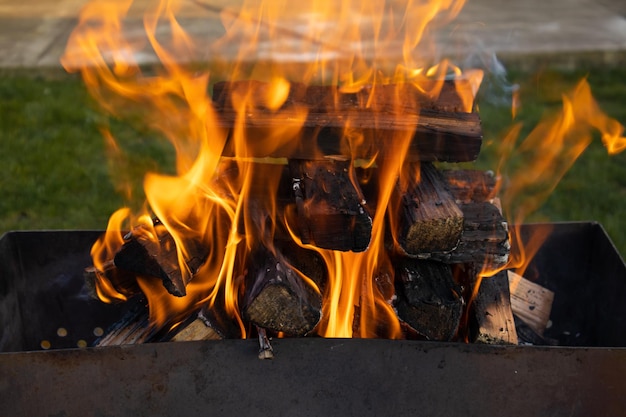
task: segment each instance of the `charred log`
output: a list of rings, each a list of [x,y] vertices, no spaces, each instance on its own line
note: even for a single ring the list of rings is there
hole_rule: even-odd
[[[403,259],[397,269],[396,274],[396,289],[397,297],[394,304],[400,319],[406,323],[420,335],[430,340],[449,341],[454,337],[458,329],[463,310],[464,303],[461,294],[461,289],[454,281],[450,266],[442,263],[409,259]]]
[[[463,213],[463,231],[457,247],[453,251],[425,253],[419,255],[420,258],[430,259],[448,263],[471,263],[486,264],[496,267],[504,266],[508,261],[510,250],[508,224],[502,213],[498,199],[494,198],[497,179],[491,172],[472,170],[445,170],[440,172],[446,180],[447,188]]]
[[[138,226],[125,237],[126,242],[114,257],[114,264],[121,269],[134,272],[142,275],[160,278],[169,293],[176,296],[184,296],[186,292],[186,285],[190,278],[205,261],[209,251],[204,245],[191,239],[185,241],[186,251],[189,257],[184,261],[188,271],[183,272],[180,265],[177,246],[173,237],[162,223],[155,221],[154,226],[154,233],[144,226]]]
[[[363,110],[371,107],[383,112],[400,111],[407,114],[417,114],[424,109],[452,113],[462,113],[470,111],[459,93],[466,97],[471,95],[471,85],[449,80],[445,81],[437,80],[432,80],[429,85],[422,85],[423,89],[418,89],[412,83],[369,86],[364,86],[355,92],[345,92],[336,86],[308,85],[300,83],[291,83],[287,94],[280,108],[284,109],[300,106],[306,107],[310,112],[329,112],[337,110]],[[212,97],[216,108],[223,110],[233,110],[232,98],[234,94],[243,93],[252,97],[251,101],[259,108],[267,108],[267,97],[271,96],[271,85],[265,82],[250,80],[244,81],[227,81],[214,84]],[[423,91],[430,91],[437,88],[436,84],[440,85],[439,92],[436,97]]]
[[[510,243],[508,237],[508,223],[503,217],[498,206],[486,201],[481,203],[460,203],[459,207],[463,213],[464,218],[463,231],[459,242],[455,249],[449,252],[442,252],[419,255],[422,257],[448,263],[471,263],[486,264],[496,267],[505,265],[508,261],[510,250]]]
[[[314,252],[306,250],[297,250],[297,255],[291,254],[298,266],[290,262],[282,256],[274,254],[262,247],[254,253],[248,267],[243,312],[245,318],[259,327],[288,335],[304,335],[310,332],[317,324],[321,317],[321,307],[322,299],[319,286],[325,278],[319,274],[323,269],[319,266],[321,262]],[[304,275],[319,288],[314,288],[310,282],[305,281]]]
[[[475,322],[473,333],[473,341],[477,343],[494,344],[508,344],[517,345],[518,341],[515,324],[511,308],[511,304],[508,278],[506,272],[501,272],[491,277],[480,279],[477,283],[479,286],[476,296],[471,305],[471,316]]]
[[[318,247],[332,250],[360,252],[367,249],[371,240],[372,220],[365,207],[365,200],[357,184],[352,181],[352,164],[345,160],[305,161],[300,160],[291,160],[290,167],[292,176],[294,197],[296,205],[297,222],[302,242],[306,244],[310,243]]]
[[[400,230],[398,240],[403,250],[409,255],[417,255],[423,253],[451,251],[457,246],[462,235],[464,222],[464,214],[457,205],[452,195],[448,192],[446,183],[433,165],[429,163],[422,163],[420,168],[412,167],[412,169],[419,170],[415,175],[417,183],[411,182],[403,193],[398,186],[395,191],[401,195],[401,207],[399,224]]]
[[[279,111],[269,110],[266,104],[269,86],[263,82],[248,82],[216,84],[213,95],[219,115],[218,121],[224,129],[233,129],[238,116],[232,105],[232,96],[242,89],[250,87],[255,107],[247,111],[244,123],[251,156],[262,157],[266,156],[311,159],[323,154],[353,156],[360,158],[371,158],[382,148],[393,148],[397,142],[406,140],[408,134],[412,138],[407,157],[408,161],[441,161],[458,162],[475,160],[479,153],[482,141],[482,130],[478,114],[463,111],[464,106],[454,91],[452,83],[444,83],[444,90],[438,102],[421,94],[411,85],[394,85],[363,89],[357,93],[343,93],[339,88],[321,86],[307,87],[292,84],[290,92]],[[346,120],[350,120],[350,128],[359,133],[363,143],[356,155],[346,148],[345,133]],[[283,131],[291,130],[294,139],[282,147],[269,146],[268,140],[277,129]],[[231,144],[225,147],[225,155],[232,153]],[[305,117],[302,108],[307,108]]]
[[[482,202],[492,200],[495,196],[495,191],[497,183],[497,178],[491,171],[469,170],[444,170],[440,171],[446,182],[450,192],[459,203]]]

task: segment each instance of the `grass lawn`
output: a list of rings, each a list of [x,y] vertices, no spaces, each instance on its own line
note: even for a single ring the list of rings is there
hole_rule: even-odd
[[[102,114],[91,100],[78,78],[71,76],[46,76],[0,71],[0,232],[22,229],[104,229],[111,213],[121,206],[142,201],[141,184],[143,174],[148,171],[171,172],[174,158],[169,145],[160,137],[137,122],[116,120]],[[557,221],[596,220],[603,224],[623,256],[626,255],[626,152],[610,157],[597,137],[541,207],[527,221]],[[524,131],[528,132],[538,121],[543,113],[560,105],[560,94],[586,73],[581,72],[571,73],[544,72],[540,74],[509,74],[509,80],[520,85],[520,95],[523,106],[516,120],[524,122]],[[622,123],[626,123],[626,69],[602,69],[589,73],[588,80],[602,109]],[[479,104],[486,139],[480,157],[473,166],[483,169],[495,169],[498,142],[511,123],[510,108],[489,102],[485,97]],[[106,151],[100,130],[104,126],[109,127],[129,157],[114,167],[107,162]],[[120,185],[127,179],[131,184],[132,195],[127,194]]]

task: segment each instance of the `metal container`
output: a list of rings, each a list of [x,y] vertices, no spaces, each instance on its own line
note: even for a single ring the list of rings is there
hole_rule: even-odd
[[[101,231],[35,231],[6,233],[0,241],[0,415],[5,416],[247,415],[369,415],[558,416],[623,415],[626,403],[626,265],[598,223],[565,223],[522,226],[522,237],[546,227],[554,229],[529,268],[528,275],[555,292],[549,335],[567,346],[552,347],[483,345],[409,341],[303,338],[274,340],[275,360],[258,361],[255,340],[236,340],[166,343],[82,349],[75,346],[92,343],[99,330],[118,320],[125,307],[105,305],[89,298],[83,285],[83,269],[90,264],[89,249]]]

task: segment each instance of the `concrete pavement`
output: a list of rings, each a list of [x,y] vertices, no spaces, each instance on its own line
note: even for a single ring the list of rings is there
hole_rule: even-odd
[[[495,52],[500,58],[519,66],[553,65],[573,67],[578,65],[597,64],[619,65],[626,63],[626,3],[622,0],[527,0],[516,2],[500,0],[468,0],[457,19],[436,37],[445,56],[463,56],[467,50],[480,50],[486,53]],[[0,0],[0,68],[60,68],[59,59],[65,49],[69,35],[76,25],[79,12],[87,0]],[[192,0],[182,0],[181,19],[185,27],[194,37],[212,40],[220,37],[224,30],[216,11],[241,0],[203,0],[212,7],[202,8]],[[151,2],[148,0],[140,0],[125,21],[129,40],[145,41],[140,14],[141,6]],[[134,57],[141,63],[152,63],[156,57],[149,53]],[[232,53],[236,54],[236,47],[231,44]],[[200,57],[209,57],[209,51]]]

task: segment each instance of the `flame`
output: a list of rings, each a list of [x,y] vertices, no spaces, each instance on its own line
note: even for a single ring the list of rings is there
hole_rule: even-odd
[[[323,319],[315,332],[326,337],[402,337],[400,326],[389,300],[389,295],[377,282],[393,278],[393,267],[384,243],[388,207],[396,184],[407,172],[403,164],[412,135],[399,132],[383,139],[364,134],[358,127],[356,110],[342,107],[346,95],[355,95],[359,109],[371,109],[375,124],[378,111],[402,116],[404,104],[419,108],[416,97],[437,98],[446,80],[453,80],[460,102],[456,111],[471,112],[483,74],[481,70],[462,71],[446,59],[435,63],[432,32],[458,16],[463,0],[439,0],[395,2],[357,0],[302,2],[245,0],[240,8],[220,8],[198,1],[191,4],[168,0],[151,3],[143,12],[145,38],[130,41],[125,23],[136,16],[141,6],[128,0],[94,0],[83,8],[79,24],[71,36],[61,62],[68,72],[80,72],[90,93],[96,98],[105,111],[119,118],[138,114],[148,126],[168,138],[176,154],[176,174],[148,173],[143,180],[147,208],[139,214],[123,208],[112,216],[106,233],[91,249],[95,268],[104,269],[103,261],[112,259],[125,242],[120,231],[122,222],[129,222],[128,230],[158,246],[163,228],[173,241],[186,296],[174,298],[155,278],[137,276],[138,285],[147,297],[152,325],[173,328],[191,311],[207,305],[222,305],[245,338],[247,328],[239,312],[247,259],[260,244],[273,252],[273,238],[279,229],[288,229],[300,245],[319,252],[326,264],[329,283],[324,290]],[[276,203],[285,158],[268,158],[278,151],[288,155],[303,145],[318,157],[324,155],[305,128],[307,116],[318,105],[328,115],[340,110],[344,122],[341,143],[341,157],[366,170],[376,166],[378,190],[369,249],[360,253],[325,250],[301,242]],[[186,32],[180,14],[219,14],[225,31],[219,39],[209,42]],[[303,85],[332,85],[332,96],[309,107],[290,101]],[[219,110],[209,94],[216,81],[225,77],[234,82],[226,106]],[[98,285],[101,298],[107,300],[123,297],[102,276]],[[149,68],[139,65],[142,54],[157,55],[160,65]],[[199,246],[207,257],[197,269],[192,262]],[[117,149],[112,133],[104,131],[109,150],[116,155]],[[221,109],[232,116],[232,126],[225,127],[218,114]],[[262,113],[282,122],[266,124],[256,116]],[[320,292],[312,280],[300,273],[305,284]],[[378,100],[380,90],[397,100]],[[249,123],[257,123],[258,133],[250,133]]]
[[[623,125],[602,112],[592,95],[590,87],[586,79],[582,79],[570,92],[562,95],[562,110],[545,118],[519,143],[519,137],[522,125],[518,123],[511,128],[499,147],[500,157],[498,176],[504,178],[504,182],[499,184],[502,207],[510,223],[515,226],[510,230],[511,252],[508,264],[500,268],[495,268],[491,265],[485,265],[479,277],[489,277],[503,269],[513,269],[518,275],[523,275],[530,262],[550,233],[550,228],[537,228],[536,233],[523,241],[519,229],[527,217],[534,213],[554,190],[563,177],[592,141],[594,130],[598,131],[609,155],[616,154],[626,148],[626,139]],[[474,291],[475,294],[480,283],[480,278]]]

